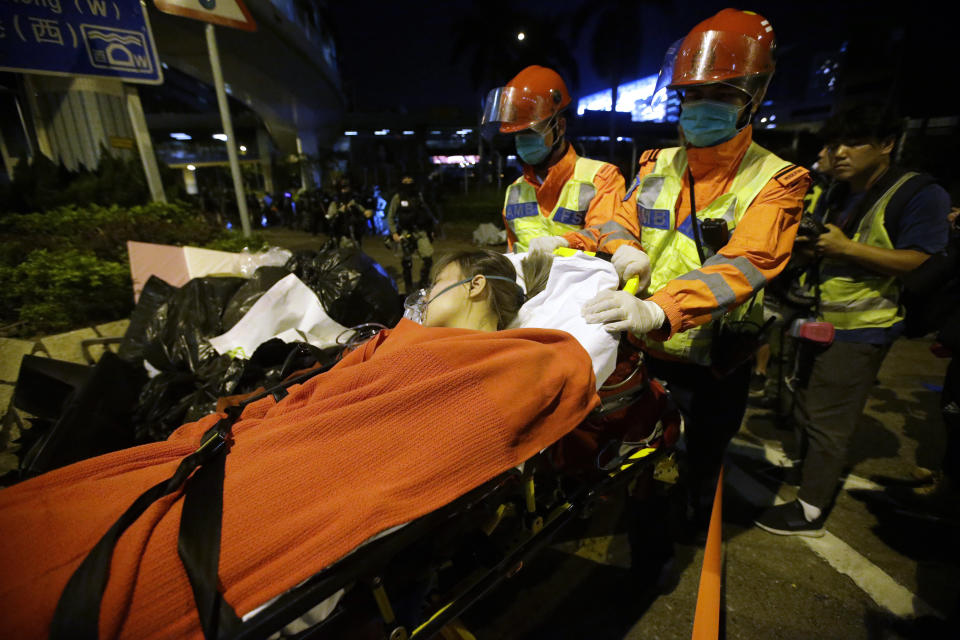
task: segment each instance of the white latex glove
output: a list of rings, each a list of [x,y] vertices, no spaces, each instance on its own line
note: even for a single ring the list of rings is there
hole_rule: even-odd
[[[623,245],[615,251],[611,261],[623,283],[636,275],[639,279],[639,286],[638,291],[643,291],[649,286],[651,274],[651,267],[649,258],[645,252],[630,245]]]
[[[538,251],[552,254],[554,250],[559,247],[569,247],[569,243],[565,238],[558,236],[544,236],[533,238],[530,242],[528,248],[528,252],[532,253]]]
[[[665,320],[665,314],[662,308],[654,302],[640,299],[622,290],[616,291],[604,291],[582,306],[581,314],[588,323],[602,323],[606,331],[611,332],[630,331],[638,336],[660,328]]]

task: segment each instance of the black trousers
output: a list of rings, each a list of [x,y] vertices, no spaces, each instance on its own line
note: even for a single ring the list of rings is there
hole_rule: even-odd
[[[748,396],[751,365],[746,363],[724,378],[717,378],[708,367],[690,363],[674,362],[648,357],[646,363],[650,375],[665,381],[672,398],[677,405],[684,419],[684,436],[686,447],[689,479],[688,486],[695,495],[712,500],[716,478],[719,472],[726,447],[741,425],[744,415]]]
[[[941,411],[946,431],[946,444],[942,467],[942,472],[955,483],[960,483],[960,362],[955,356],[948,365],[941,396]]]
[[[822,509],[828,508],[836,492],[838,481],[848,461],[849,446],[868,397],[889,346],[846,342],[835,342],[814,359],[809,382],[806,387],[797,389],[794,416],[805,453],[803,457],[801,486],[798,495],[801,500]]]

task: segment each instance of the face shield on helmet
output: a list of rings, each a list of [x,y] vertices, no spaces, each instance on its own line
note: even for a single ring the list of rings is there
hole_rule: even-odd
[[[689,34],[680,44],[675,53],[668,87],[682,93],[685,88],[706,85],[726,85],[745,93],[750,101],[755,103],[766,88],[775,68],[770,45],[740,33],[714,30],[707,30]]]
[[[492,90],[487,94],[480,128],[486,136],[491,137],[496,133],[512,134],[530,129],[542,135],[548,131],[552,120],[571,103],[571,97],[565,83],[560,75],[554,70],[536,65],[532,65],[523,69],[504,86]]]
[[[500,133],[514,133],[528,129],[531,129],[542,135],[548,131],[553,118],[559,111],[559,92],[557,98],[534,95],[518,87],[506,86],[492,90],[488,93],[481,122],[481,128],[496,124]]]

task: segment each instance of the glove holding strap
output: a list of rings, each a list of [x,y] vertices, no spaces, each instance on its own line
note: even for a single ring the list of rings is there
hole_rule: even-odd
[[[636,276],[639,280],[638,291],[644,291],[649,285],[651,277],[651,264],[648,255],[641,250],[629,245],[622,245],[612,256],[611,261],[623,283]]]

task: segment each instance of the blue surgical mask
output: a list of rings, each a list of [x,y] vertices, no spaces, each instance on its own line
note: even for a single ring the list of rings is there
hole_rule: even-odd
[[[738,134],[737,123],[741,108],[736,105],[725,102],[709,100],[699,100],[684,103],[679,121],[687,141],[695,147],[707,147],[716,145],[731,139]]]
[[[516,149],[519,156],[524,163],[531,165],[538,165],[546,159],[552,149],[546,145],[544,136],[534,132],[518,133],[515,139]]]

